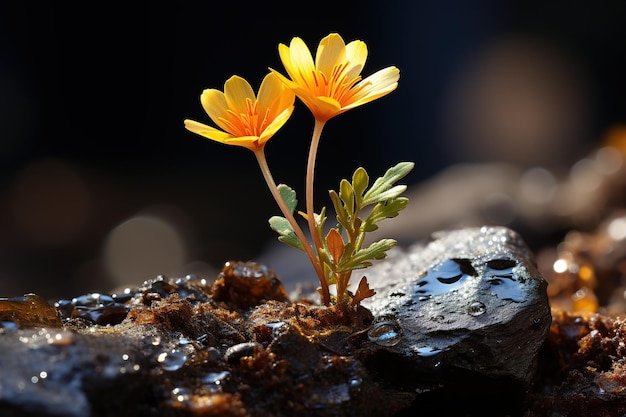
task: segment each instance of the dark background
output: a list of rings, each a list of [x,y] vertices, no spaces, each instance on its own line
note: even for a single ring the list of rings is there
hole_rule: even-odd
[[[325,3],[235,2],[178,2],[135,6],[4,3],[0,6],[0,296],[14,296],[33,291],[49,298],[74,296],[89,291],[109,291],[117,286],[136,284],[157,274],[212,274],[227,259],[253,260],[274,237],[265,221],[278,211],[248,150],[209,142],[183,129],[184,118],[210,123],[198,100],[204,88],[220,88],[233,73],[244,77],[257,89],[269,66],[283,72],[276,46],[300,35],[313,51],[322,37],[335,30],[346,40],[363,39],[370,49],[364,76],[392,64],[401,69],[398,91],[330,121],[323,134],[318,161],[317,207],[329,204],[325,193],[361,164],[375,177],[400,160],[414,160],[417,167],[406,180],[411,184],[422,182],[451,164],[468,161],[508,160],[523,165],[567,166],[590,149],[610,126],[623,122],[625,115],[626,9],[623,2],[453,1],[354,1]],[[539,150],[527,154],[498,152],[498,147],[471,142],[490,135],[468,133],[458,118],[480,90],[462,87],[478,56],[495,47],[516,51],[521,44],[533,59],[547,58],[552,77],[566,81],[561,96],[573,109],[562,118],[548,116],[560,130],[554,148],[531,143],[525,147]],[[314,119],[299,102],[292,118],[267,146],[268,161],[277,181],[286,183],[302,193],[307,152]],[[466,91],[459,100],[456,88]]]

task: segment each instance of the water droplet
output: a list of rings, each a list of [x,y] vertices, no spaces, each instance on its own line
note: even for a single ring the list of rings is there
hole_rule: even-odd
[[[179,345],[184,346],[192,343],[192,340],[186,337],[182,336],[180,338],[179,336],[178,343]]]
[[[18,327],[17,323],[10,321],[0,321],[0,333],[5,332],[10,332],[17,331]]]
[[[403,333],[402,328],[398,322],[394,320],[385,320],[374,324],[367,333],[369,340],[381,346],[388,346],[388,347],[397,345],[401,340]]]
[[[225,385],[231,378],[231,373],[228,371],[224,371],[220,372],[211,372],[207,374],[202,378],[202,382],[204,383],[206,388],[211,392],[219,392],[223,391]]]
[[[74,343],[74,332],[67,330],[62,330],[50,335],[52,336],[48,339],[48,343],[54,346],[68,346]]]
[[[486,307],[483,303],[478,301],[473,301],[468,308],[468,314],[475,317],[479,316],[485,313],[486,311]]]
[[[72,303],[74,306],[78,306],[94,308],[98,308],[112,305],[116,302],[111,296],[105,295],[98,293],[92,293],[77,297],[72,299]]]
[[[273,339],[277,337],[283,333],[287,330],[287,325],[285,322],[279,321],[280,322],[275,322],[267,323],[264,325],[272,330],[271,334]]]
[[[491,285],[491,291],[495,295],[503,300],[510,300],[516,302],[520,302],[524,301],[524,292],[520,281],[514,271],[516,266],[516,262],[512,260],[502,259],[498,259],[487,262],[487,267],[485,273],[485,278]]]
[[[338,404],[350,401],[350,387],[346,384],[341,384],[327,387],[323,393],[320,393],[319,399],[321,403],[329,405],[332,404]]]
[[[157,346],[161,344],[161,338],[160,336],[150,335],[146,335],[148,336],[143,336],[142,339],[143,340],[148,343],[154,346]]]
[[[465,259],[448,259],[431,267],[424,276],[418,279],[415,284],[417,288],[414,293],[419,301],[425,301],[436,295],[443,294],[452,291],[457,290],[467,283],[470,277],[476,277],[478,274],[472,266],[470,261]]]
[[[168,352],[162,352],[157,358],[157,362],[159,362],[164,370],[169,371],[174,371],[182,368],[187,360],[187,355],[177,349],[174,349]]]
[[[209,363],[218,363],[222,360],[222,356],[220,352],[217,348],[213,347],[209,347],[204,351],[205,353],[205,361]]]
[[[362,383],[363,382],[362,378],[354,376],[349,381],[349,383],[350,387],[354,388],[358,388]]]
[[[242,357],[247,356],[253,356],[255,348],[262,348],[262,344],[255,342],[247,342],[243,343],[240,343],[230,347],[225,351],[224,358],[228,363],[237,363]]]
[[[419,356],[425,358],[434,356],[442,352],[442,350],[441,349],[429,346],[425,346],[421,347],[413,347],[413,351]]]
[[[177,387],[173,389],[172,388],[171,395],[173,400],[179,402],[185,402],[189,400],[191,398],[192,394],[190,390],[186,388],[182,387]]]

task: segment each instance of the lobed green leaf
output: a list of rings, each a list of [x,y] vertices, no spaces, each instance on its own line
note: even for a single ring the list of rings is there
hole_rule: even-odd
[[[379,241],[372,243],[369,247],[361,249],[348,258],[342,260],[337,270],[338,273],[347,272],[356,269],[365,268],[372,265],[372,260],[378,260],[386,257],[386,252],[398,243],[392,239],[382,239]]]
[[[293,229],[293,228],[287,219],[281,216],[272,216],[269,220],[270,227],[279,234],[278,240],[286,244],[304,252],[304,248],[302,242],[298,238]]]
[[[362,204],[363,206],[375,203],[390,197],[381,198],[381,195],[387,195],[385,193],[390,190],[394,183],[407,175],[414,167],[414,162],[401,162],[387,170],[385,174],[377,179],[369,190],[364,194]],[[396,190],[390,194],[392,194],[396,194]],[[403,189],[400,193],[404,191]]]
[[[293,189],[288,186],[284,184],[279,184],[277,187],[281,197],[285,203],[292,214],[294,213],[297,203],[296,193]]]
[[[409,200],[405,197],[399,197],[393,199],[377,203],[362,224],[361,229],[362,232],[370,232],[378,229],[377,223],[382,220],[395,217],[399,214],[400,211],[407,207]]]

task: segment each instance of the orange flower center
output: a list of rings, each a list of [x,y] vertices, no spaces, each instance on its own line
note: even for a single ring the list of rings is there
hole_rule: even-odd
[[[359,75],[349,78],[345,71],[349,64],[348,62],[334,66],[329,77],[324,72],[317,70],[312,71],[314,86],[306,86],[317,96],[323,96],[333,98],[342,106],[349,103],[350,99],[356,92],[352,88],[361,78]],[[303,77],[301,79],[307,79]]]
[[[247,136],[260,136],[267,126],[269,119],[269,107],[265,112],[261,118],[258,112],[258,102],[253,102],[250,98],[246,98],[246,102],[247,112],[238,114],[229,109],[227,111],[232,117],[228,119],[221,119],[228,127],[228,131],[234,136],[240,137]]]

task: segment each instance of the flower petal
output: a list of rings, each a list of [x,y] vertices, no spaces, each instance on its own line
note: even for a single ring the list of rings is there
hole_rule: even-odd
[[[368,56],[367,44],[359,40],[352,41],[346,45],[342,37],[336,33],[331,33],[322,39],[317,48],[314,66],[308,48],[300,38],[293,38],[289,47],[279,44],[279,54],[291,80],[271,69],[271,73],[276,73],[285,85],[294,91],[299,98],[312,112],[317,121],[325,121],[347,110],[366,103],[387,94],[396,89],[400,71],[394,67],[385,68],[362,81],[361,73]]]
[[[286,50],[279,47],[279,52],[285,68],[290,76],[294,81],[303,82],[308,85],[313,85],[312,73],[315,71],[315,65],[310,51],[302,39],[295,36],[290,43],[290,47]],[[288,59],[284,59],[284,55],[288,55]]]
[[[221,91],[214,89],[205,89],[200,98],[201,103],[205,111],[212,121],[219,126],[222,130],[229,131],[228,125],[223,122],[224,119],[229,120],[233,117],[227,111],[226,99],[224,95]]]
[[[228,139],[232,137],[230,134],[196,121],[188,119],[184,120],[184,125],[186,129],[192,132],[200,135],[206,138],[220,142],[225,143]]]
[[[346,106],[346,109],[356,107],[374,100],[383,96],[393,91],[397,88],[399,77],[399,69],[393,66],[379,71],[373,74],[356,84],[353,88],[354,92],[350,99],[350,104]]]
[[[329,79],[335,66],[344,63],[346,59],[346,47],[344,42],[340,35],[332,33],[321,40],[316,53],[315,65],[317,70],[323,72]]]
[[[221,91],[214,89],[205,89],[202,93],[200,99],[203,108],[210,118],[215,121],[217,119],[226,115],[226,101],[224,95]]]
[[[326,121],[336,115],[340,113],[342,109],[340,103],[334,99],[330,97],[319,96],[313,100],[308,103],[305,102],[315,116],[319,121]]]
[[[248,111],[248,100],[251,100],[253,104],[256,100],[255,94],[249,83],[244,79],[238,76],[233,76],[227,80],[224,85],[224,94],[226,102],[226,106],[231,110],[237,114],[246,114]]]
[[[259,144],[263,145],[283,126],[290,117],[294,109],[293,106],[284,110],[279,114],[273,118],[272,122],[263,130],[259,139]]]
[[[275,73],[271,72],[266,75],[262,82],[258,92],[257,106],[259,114],[265,113],[265,110],[269,109],[273,106],[280,105],[282,97],[286,98],[283,108],[289,106],[288,102],[291,97],[291,105],[295,99],[294,93],[286,89],[281,79]]]
[[[245,147],[253,151],[260,149],[263,146],[259,144],[259,137],[255,136],[243,136],[241,137],[233,137],[226,140],[223,142],[229,145],[233,145]]]
[[[347,70],[347,74],[349,78],[356,76],[360,74],[364,66],[367,59],[368,53],[367,47],[365,43],[359,40],[355,40],[346,45],[346,61],[349,62],[349,66]]]

